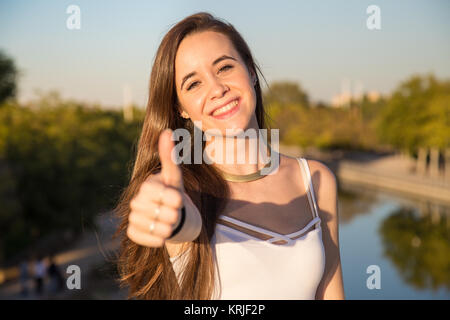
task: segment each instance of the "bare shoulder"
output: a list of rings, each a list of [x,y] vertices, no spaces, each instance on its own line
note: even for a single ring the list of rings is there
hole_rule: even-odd
[[[323,220],[330,221],[336,220],[338,212],[337,211],[337,180],[335,175],[331,169],[326,165],[322,162],[317,160],[308,159],[307,162],[310,169],[312,182],[314,191],[316,198],[317,204],[319,208],[319,215],[325,213],[326,211],[328,218]]]
[[[331,169],[321,161],[310,159],[306,159],[310,170],[313,186],[314,192],[316,196],[320,196],[324,194],[337,193],[337,181],[335,175]],[[280,154],[282,158],[281,162],[283,170],[287,175],[291,175],[293,171],[298,167],[298,162],[299,158],[284,154]]]
[[[313,182],[321,182],[328,187],[335,187],[336,185],[336,179],[335,175],[330,168],[323,163],[323,162],[316,160],[308,159],[307,162],[310,169]],[[321,180],[319,181],[314,181],[316,180]]]

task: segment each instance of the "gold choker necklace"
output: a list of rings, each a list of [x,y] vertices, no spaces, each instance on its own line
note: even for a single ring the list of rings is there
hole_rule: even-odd
[[[271,158],[273,150],[270,144],[268,144],[268,149],[269,161],[264,167],[257,171],[253,173],[244,175],[237,175],[229,173],[227,173],[219,169],[219,170],[223,177],[226,181],[235,182],[247,182],[257,180],[262,178],[266,176],[268,174],[261,174],[261,171],[266,168],[271,166]]]
[[[244,174],[244,175],[228,173],[223,171],[219,169],[220,173],[221,173],[223,178],[227,181],[236,182],[247,182],[257,180],[265,177],[268,174],[262,174],[261,171],[266,168],[270,167],[272,163],[272,158],[269,158],[269,162],[263,167],[257,171],[249,174]]]
[[[237,175],[224,172],[220,170],[219,170],[226,181],[237,182],[247,182],[257,180],[262,178],[266,176],[268,174],[261,174],[261,171],[265,168],[270,167],[271,163],[270,159],[269,162],[262,168],[256,172],[250,174],[242,175]]]

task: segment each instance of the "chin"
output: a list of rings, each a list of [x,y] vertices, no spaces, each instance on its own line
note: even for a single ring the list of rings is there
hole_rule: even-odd
[[[221,126],[217,129],[221,130],[222,134],[228,136],[236,136],[245,132],[248,128],[248,121],[234,121],[229,123],[228,123]]]
[[[219,130],[223,136],[235,136],[241,133],[246,131],[249,127],[253,119],[244,108],[240,110],[233,116],[228,120],[219,120],[213,119],[209,124],[210,130]]]

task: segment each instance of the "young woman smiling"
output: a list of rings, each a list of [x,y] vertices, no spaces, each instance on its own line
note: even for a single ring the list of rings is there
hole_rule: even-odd
[[[261,170],[267,166],[262,148],[255,149],[254,141],[244,137],[244,143],[223,151],[246,155],[244,163],[226,162],[176,164],[171,156],[174,145],[170,135],[172,130],[183,128],[189,131],[193,140],[196,123],[201,123],[203,132],[213,129],[221,133],[226,143],[241,139],[236,133],[242,130],[267,128],[257,67],[246,43],[233,26],[206,13],[198,13],[179,21],[163,38],[156,55],[151,74],[148,104],[130,183],[123,193],[116,210],[122,220],[117,234],[122,236],[119,265],[122,284],[129,287],[129,298],[148,299],[344,299],[339,247],[336,179],[332,172],[321,162],[286,156],[271,149],[270,144],[264,145],[278,164],[273,174],[261,175]],[[218,138],[210,135],[201,145],[204,149]],[[249,159],[252,152],[257,152],[256,162]]]

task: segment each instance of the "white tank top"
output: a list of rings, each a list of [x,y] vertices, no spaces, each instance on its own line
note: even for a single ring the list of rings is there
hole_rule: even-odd
[[[215,291],[212,299],[235,300],[274,300],[315,299],[316,292],[323,275],[325,264],[325,254],[322,239],[321,220],[319,216],[308,164],[304,158],[297,158],[302,174],[312,215],[312,219],[304,228],[291,234],[283,235],[249,224],[228,216],[220,215],[220,219],[272,237],[270,239],[262,240],[218,222],[211,243],[213,253],[215,261]],[[180,255],[170,258],[175,272],[179,281],[183,268],[184,258],[189,249]],[[279,240],[284,240],[284,244],[273,244]],[[307,232],[314,224],[314,229]]]

